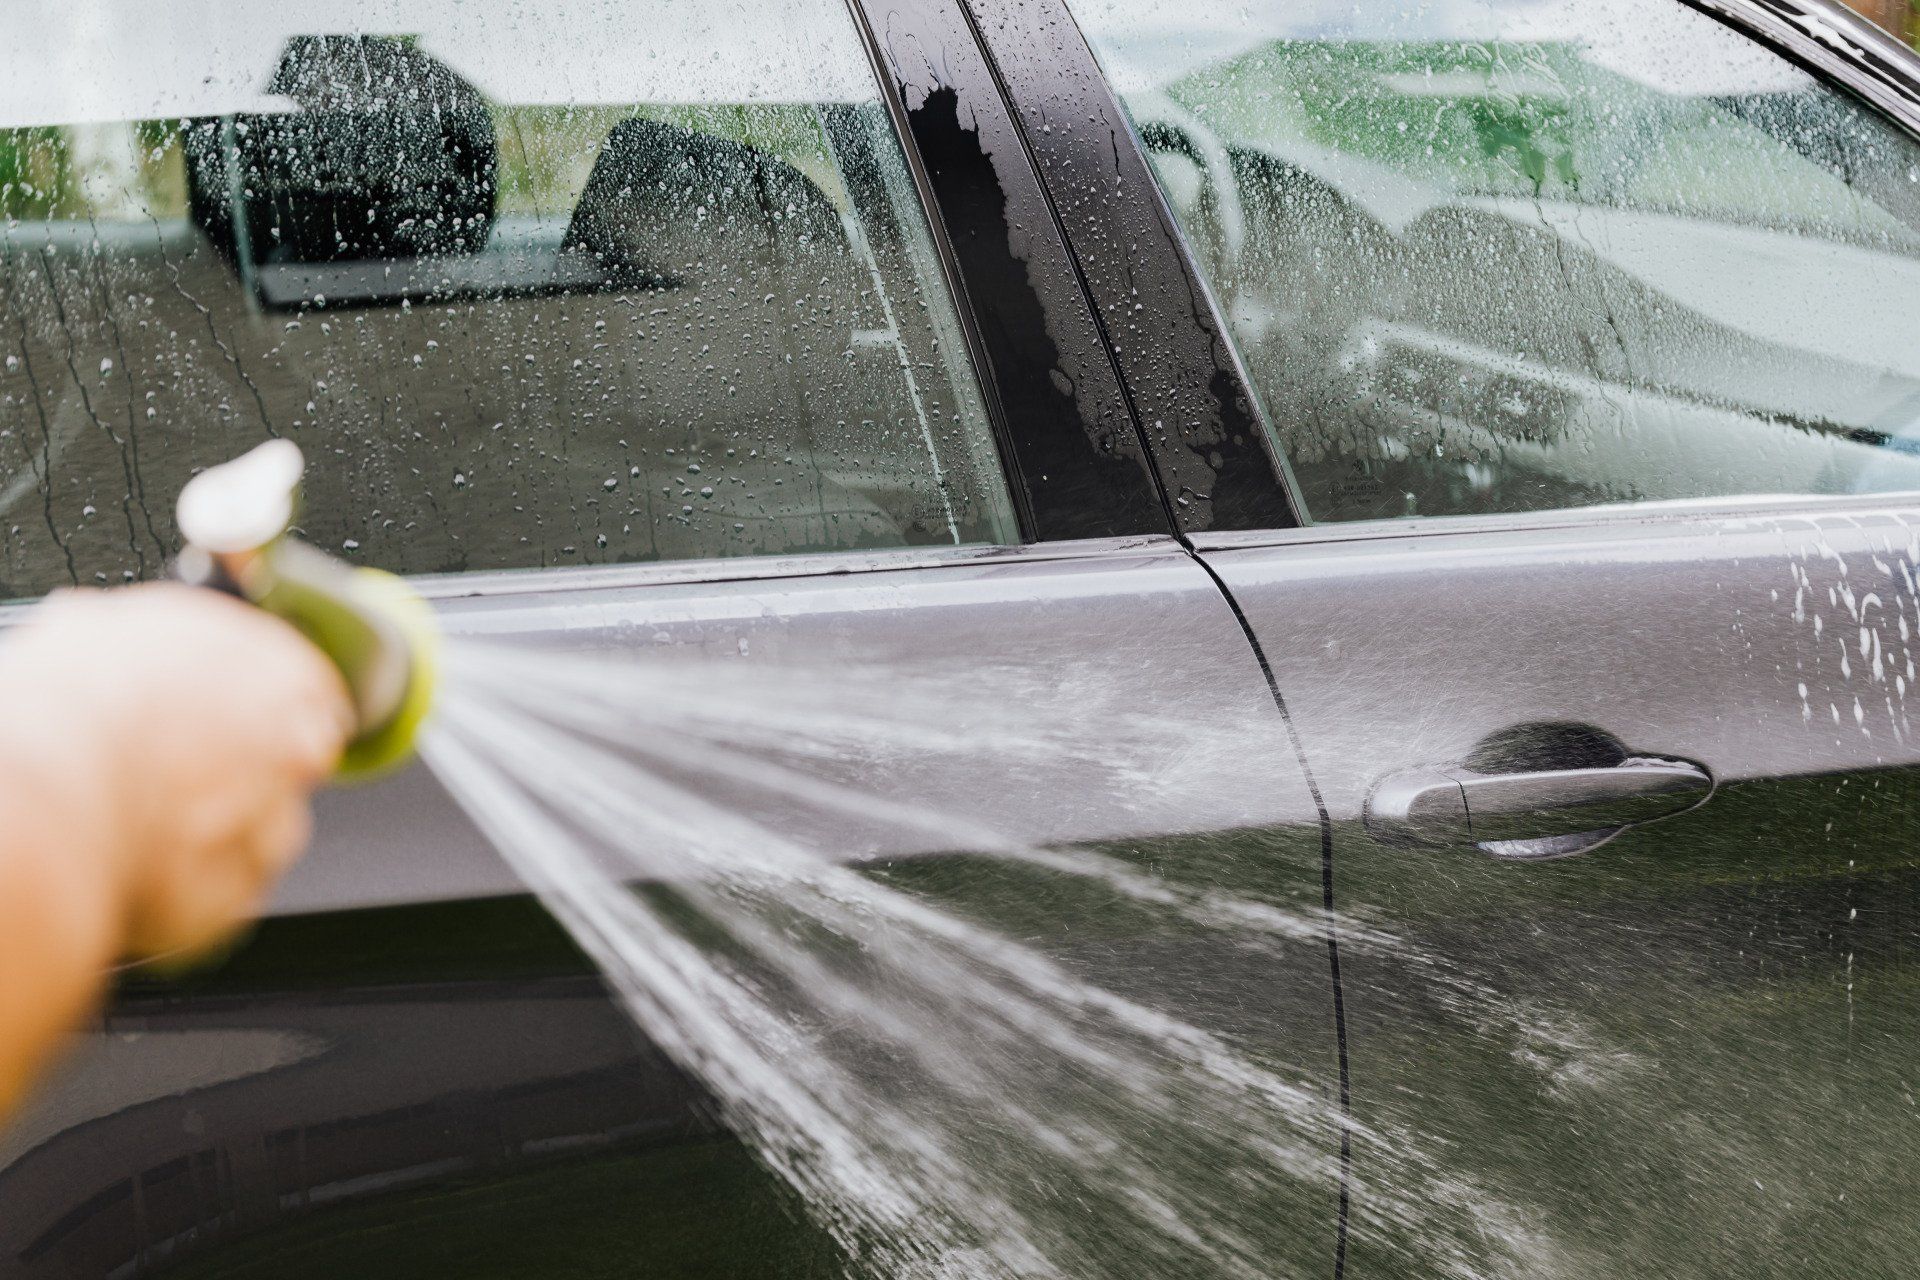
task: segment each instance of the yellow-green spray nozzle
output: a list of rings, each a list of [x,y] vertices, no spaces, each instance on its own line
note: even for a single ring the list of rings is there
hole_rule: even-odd
[[[288,621],[327,655],[345,677],[358,717],[358,731],[344,754],[339,777],[367,777],[390,770],[407,760],[433,702],[439,632],[430,607],[399,578],[378,570],[350,566],[287,535],[297,512],[304,463],[297,445],[277,439],[193,478],[180,494],[176,515],[185,545],[176,573],[184,580],[229,591]]]

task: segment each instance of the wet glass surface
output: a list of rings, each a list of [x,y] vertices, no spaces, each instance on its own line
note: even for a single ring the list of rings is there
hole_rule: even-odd
[[[1920,360],[1907,330],[1920,282],[1920,147],[1887,123],[1709,18],[1673,3],[1477,3],[1440,10],[1279,4],[1207,11],[1150,0],[1083,0],[1072,7],[1132,115],[1169,201],[1220,304],[1316,521],[1548,509],[1608,502],[1763,494],[1839,494],[1920,489]]]
[[[641,7],[576,3],[535,16],[502,6],[293,5],[239,26],[211,5],[175,10],[166,22],[82,23],[58,8],[14,54],[16,74],[0,93],[0,597],[151,576],[174,548],[170,499],[190,473],[277,434],[297,440],[313,462],[304,531],[318,545],[388,570],[434,572],[1016,539],[985,413],[916,198],[848,13],[824,1],[765,16],[749,6]]]

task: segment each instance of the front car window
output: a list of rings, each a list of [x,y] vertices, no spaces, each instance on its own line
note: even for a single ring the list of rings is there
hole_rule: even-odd
[[[301,443],[311,465],[303,532],[324,547],[395,571],[429,572],[1008,540],[1017,537],[978,388],[908,175],[851,19],[840,0],[803,0],[769,9],[740,2],[528,5],[345,0],[242,7],[204,0],[165,6],[46,5],[39,21],[12,25],[0,116],[0,598],[153,575],[175,548],[170,501],[190,473],[277,434]]]
[[[1172,208],[1221,307],[1314,521],[1537,510],[1613,502],[1765,494],[1838,494],[1920,489],[1920,194],[1920,147],[1880,118],[1724,26],[1671,0],[1479,0],[1448,6],[1359,6],[1286,0],[1248,6],[1198,6],[1161,0],[1073,0],[1073,10],[1131,114]]]

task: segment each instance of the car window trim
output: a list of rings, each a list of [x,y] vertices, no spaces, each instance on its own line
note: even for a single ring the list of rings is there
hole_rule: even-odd
[[[1107,346],[1080,286],[1067,243],[1045,215],[1045,186],[1018,146],[1019,124],[957,0],[847,0],[920,198],[981,386],[1024,538],[1032,542],[1170,532],[1170,523],[1152,462],[1111,367]],[[989,146],[989,140],[1012,140],[1012,147]],[[937,111],[928,99],[944,97]]]
[[[504,597],[658,586],[852,576],[895,571],[1091,559],[1177,548],[1172,535],[1148,533],[1085,539],[1062,539],[1006,545],[981,543],[775,556],[753,556],[637,562],[619,565],[494,570],[411,576],[405,580],[427,600],[452,600],[473,597]]]
[[[1819,495],[1757,495],[1642,501],[1523,512],[1426,516],[1339,522],[1282,529],[1211,532],[1190,538],[1195,551],[1206,552],[1264,547],[1434,537],[1491,536],[1584,529],[1656,528],[1695,524],[1829,518],[1852,518],[1888,514],[1920,515],[1920,491]]]
[[[856,576],[906,570],[998,566],[1056,561],[1079,561],[1177,550],[1181,545],[1169,534],[1146,534],[1011,544],[980,543],[772,556],[746,556],[440,573],[407,576],[404,580],[424,598],[437,601],[484,597],[503,598],[664,586]],[[7,621],[7,612],[27,609],[32,602],[12,602],[0,607],[0,622]]]
[[[1084,280],[1176,527],[1184,535],[1210,530],[1298,526],[1304,509],[1214,295],[1193,260],[1133,126],[1064,0],[963,0],[977,34],[1007,94],[1080,277]]]
[[[1182,550],[1182,544],[1167,532],[1009,544],[965,544],[776,556],[745,556],[470,571],[400,576],[416,593],[432,602],[484,597],[506,598],[651,587],[854,576],[906,570],[998,566],[1056,561],[1080,561]],[[40,597],[0,600],[0,630],[24,621],[40,602]]]

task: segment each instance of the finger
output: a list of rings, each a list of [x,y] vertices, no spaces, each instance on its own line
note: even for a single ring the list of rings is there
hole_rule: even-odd
[[[222,941],[257,907],[266,881],[260,853],[253,849],[250,835],[236,831],[229,840],[201,847],[193,858],[172,866],[143,886],[145,891],[133,901],[126,929],[125,949],[132,958],[200,953]]]
[[[343,702],[320,690],[294,708],[286,724],[281,744],[292,779],[303,787],[310,787],[330,777],[336,770],[353,726],[350,711]]]
[[[246,835],[245,848],[261,891],[281,876],[305,848],[312,836],[312,811],[302,796],[289,795],[272,805]]]

